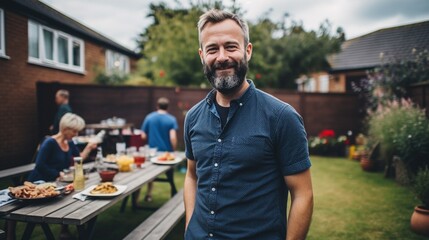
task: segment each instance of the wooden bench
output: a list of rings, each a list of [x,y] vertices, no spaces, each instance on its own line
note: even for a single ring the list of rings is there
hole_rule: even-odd
[[[0,240],[6,240],[6,233],[4,231],[0,229]]]
[[[28,164],[12,168],[6,169],[0,171],[0,179],[3,178],[11,178],[13,183],[16,185],[20,184],[21,179],[19,178],[23,176],[22,175],[26,174],[30,172],[34,169],[35,165],[35,163],[32,163]]]
[[[178,193],[162,206],[148,218],[124,238],[124,240],[140,240],[147,239],[145,240],[154,239],[164,239],[167,235],[173,228],[183,217],[185,212],[183,198],[183,189],[178,192]]]

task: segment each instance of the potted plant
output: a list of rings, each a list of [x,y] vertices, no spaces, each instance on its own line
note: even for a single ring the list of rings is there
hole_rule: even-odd
[[[414,191],[416,195],[419,199],[423,205],[416,206],[413,213],[411,217],[411,229],[417,233],[425,236],[429,236],[429,169],[427,166],[423,169],[420,169],[416,176],[414,183]]]

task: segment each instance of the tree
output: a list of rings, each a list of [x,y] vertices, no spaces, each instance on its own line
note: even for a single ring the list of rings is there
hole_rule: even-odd
[[[200,15],[205,11],[212,8],[226,9],[239,15],[246,14],[236,0],[232,0],[229,6],[224,5],[222,1],[210,1],[205,3],[191,2],[189,9],[167,7],[163,2],[157,5],[151,4],[149,18],[153,18],[153,24],[143,31],[138,40],[142,52],[143,58],[140,62],[139,74],[151,80],[155,85],[192,85],[196,86],[206,83],[201,64],[197,51],[198,47],[198,35],[196,24]],[[295,80],[302,74],[327,68],[326,56],[338,50],[342,39],[336,36],[332,36],[330,32],[331,28],[328,21],[322,23],[318,31],[305,31],[301,23],[292,22],[288,28],[286,24],[287,13],[283,21],[275,22],[267,17],[262,17],[255,23],[249,23],[251,41],[254,47],[252,59],[249,63],[250,67],[248,77],[257,81],[258,86],[278,88],[295,88]],[[270,16],[269,12],[264,16]]]

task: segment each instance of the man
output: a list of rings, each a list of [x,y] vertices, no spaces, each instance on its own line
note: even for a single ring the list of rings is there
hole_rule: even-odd
[[[58,106],[58,109],[55,115],[54,119],[53,124],[50,128],[52,135],[57,134],[59,131],[59,124],[62,117],[67,113],[72,113],[72,110],[69,104],[69,91],[62,89],[61,89],[56,92],[55,98],[55,102]]]
[[[242,19],[226,11],[211,10],[201,16],[198,25],[200,49],[199,53],[205,74],[214,89],[205,98],[191,109],[186,116],[184,133],[188,170],[185,178],[184,195],[186,214],[186,228],[185,239],[305,239],[311,220],[313,205],[313,198],[306,133],[301,118],[291,106],[255,88],[253,82],[246,79],[248,64],[252,54],[252,45],[249,41],[248,26]],[[287,194],[289,190],[291,197],[291,206],[287,222],[286,217]]]
[[[157,111],[151,113],[145,118],[141,127],[142,132],[141,136],[143,140],[147,140],[148,144],[151,148],[157,148],[158,151],[163,152],[172,152],[176,149],[177,143],[177,132],[178,126],[176,118],[172,115],[167,112],[169,101],[166,97],[162,97],[158,99],[157,105],[158,107]],[[152,201],[152,196],[153,182],[148,183],[148,190],[146,194],[145,201]],[[173,174],[170,172],[166,174]]]

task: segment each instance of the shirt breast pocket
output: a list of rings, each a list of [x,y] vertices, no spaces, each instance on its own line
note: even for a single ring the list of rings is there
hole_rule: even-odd
[[[260,136],[251,136],[247,137],[233,137],[231,146],[230,155],[229,167],[231,171],[240,171],[253,168],[258,168],[261,166],[266,164],[265,160],[270,154],[270,147],[267,138]]]

